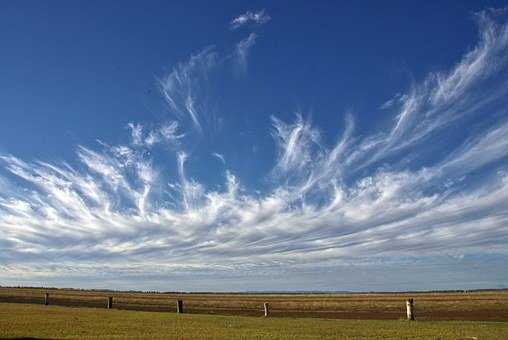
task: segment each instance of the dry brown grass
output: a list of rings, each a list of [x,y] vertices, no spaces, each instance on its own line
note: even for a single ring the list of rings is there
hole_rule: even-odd
[[[263,302],[270,302],[274,316],[285,317],[315,317],[345,319],[400,319],[405,317],[405,299],[411,297],[415,299],[416,317],[420,320],[470,320],[493,321],[508,321],[508,291],[498,291],[459,293],[418,293],[360,294],[172,294],[88,291],[59,289],[55,290],[16,288],[0,288],[0,302],[18,302],[42,304],[44,293],[49,291],[51,304],[66,306],[106,307],[106,296],[114,296],[114,308],[137,310],[175,312],[175,299],[183,299],[185,313],[202,314],[243,315],[258,316],[262,314]]]

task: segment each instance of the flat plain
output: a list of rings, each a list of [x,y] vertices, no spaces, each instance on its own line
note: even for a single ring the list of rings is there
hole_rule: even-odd
[[[272,318],[233,316],[201,315],[102,309],[104,308],[75,308],[14,303],[0,303],[0,338],[35,338],[54,339],[75,338],[86,339],[107,338],[126,339],[130,338],[173,339],[349,339],[508,339],[508,322],[450,321],[418,321],[412,322],[400,320],[344,320],[305,318]]]
[[[399,339],[508,339],[508,291],[409,293],[318,294],[152,293],[62,289],[22,288],[0,288],[0,338],[157,338],[182,339]],[[415,302],[416,322],[405,321],[405,299],[412,297]],[[263,302],[268,302],[272,308],[270,318],[263,318]],[[177,299],[183,300],[184,314],[175,314]],[[106,309],[107,297],[113,297],[113,309]],[[45,292],[49,294],[49,306],[43,305]]]
[[[162,312],[175,312],[177,299],[183,299],[185,313],[245,316],[263,316],[263,302],[270,303],[273,317],[305,317],[335,319],[398,320],[405,317],[405,299],[412,297],[415,302],[415,312],[417,320],[426,321],[458,320],[465,321],[508,321],[508,290],[474,292],[402,293],[349,294],[229,294],[204,293],[200,294],[188,293],[147,293],[96,291],[87,290],[26,288],[0,288],[0,302],[8,302],[42,304],[44,300],[44,293],[49,292],[50,305],[105,308],[107,296],[112,296],[114,309]]]

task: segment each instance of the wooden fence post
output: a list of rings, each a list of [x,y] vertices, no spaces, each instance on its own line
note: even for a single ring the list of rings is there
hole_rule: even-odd
[[[266,302],[262,305],[264,305],[264,316],[267,317],[269,316],[270,312],[270,307],[269,303]]]
[[[49,305],[49,293],[45,293],[44,298],[44,305]]]
[[[177,300],[177,313],[183,313],[183,301],[181,300]]]
[[[112,309],[113,305],[113,297],[108,297],[107,300],[107,309]]]
[[[411,298],[406,300],[407,318],[407,319],[411,321],[415,320],[414,311],[414,303],[413,298]]]

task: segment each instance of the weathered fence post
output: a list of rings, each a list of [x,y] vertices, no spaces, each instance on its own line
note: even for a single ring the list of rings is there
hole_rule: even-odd
[[[264,305],[264,316],[267,317],[269,316],[270,312],[270,307],[269,303],[265,302]]]
[[[44,298],[44,305],[49,305],[49,293],[45,293]]]
[[[113,297],[108,297],[107,300],[107,309],[111,309],[113,306]]]
[[[183,313],[183,301],[181,300],[177,300],[177,313]]]
[[[414,307],[413,298],[410,298],[406,300],[407,318],[407,319],[412,321],[415,320],[414,311]]]

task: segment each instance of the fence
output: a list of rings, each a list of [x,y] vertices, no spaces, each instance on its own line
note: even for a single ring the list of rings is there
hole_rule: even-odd
[[[47,305],[116,309],[148,311],[184,313],[184,299],[180,297],[176,299],[161,297],[157,295],[153,298],[134,296],[115,296],[106,294],[82,295],[60,294],[56,291],[55,295],[47,291],[43,294],[37,293],[22,295],[0,295],[0,302],[31,303],[40,303]],[[376,318],[361,312],[354,305],[349,312],[343,309],[339,311],[327,310],[298,310],[287,308],[291,302],[286,302],[285,308],[281,308],[280,300],[274,299],[279,308],[274,310],[271,302],[257,300],[249,303],[244,303],[238,294],[236,299],[228,304],[220,303],[221,299],[209,301],[190,299],[186,313],[260,316],[268,317],[273,316],[307,316],[330,317],[334,312],[339,314],[334,317],[340,318],[341,312],[344,318]],[[406,316],[408,320],[415,320],[414,300],[411,298],[406,300]],[[377,315],[384,319],[399,319],[403,317],[403,308],[397,308],[397,314],[392,313],[389,317]],[[403,305],[403,300],[398,300],[399,307]]]

